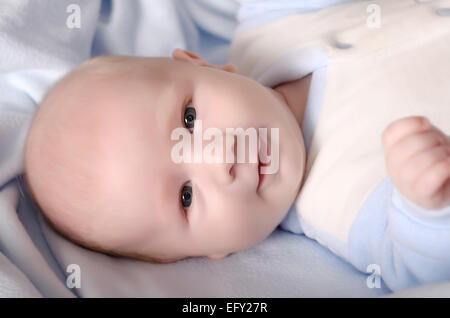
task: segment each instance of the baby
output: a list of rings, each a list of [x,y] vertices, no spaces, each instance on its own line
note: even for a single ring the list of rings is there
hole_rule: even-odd
[[[309,70],[295,73],[292,61],[314,59],[321,55],[303,49],[313,43],[305,41],[305,45],[274,36],[285,24],[309,21],[303,16],[298,21],[288,18],[256,32],[242,33],[233,44],[231,59],[242,60],[243,77],[232,64],[213,66],[191,52],[176,49],[171,58],[98,57],[83,64],[57,83],[43,100],[30,129],[25,151],[25,176],[33,198],[50,223],[66,237],[85,247],[111,254],[158,262],[170,262],[189,257],[205,257],[217,259],[248,248],[265,239],[278,225],[295,233],[306,233],[365,272],[367,264],[381,265],[381,274],[392,290],[450,278],[450,261],[446,255],[450,240],[447,209],[450,205],[450,141],[443,131],[415,111],[424,105],[411,104],[411,111],[405,111],[406,97],[410,103],[416,93],[400,82],[396,96],[392,86],[393,75],[406,76],[396,62],[388,64],[390,56],[401,56],[405,65],[411,57],[405,48],[385,54],[371,43],[362,47],[381,54],[371,61],[361,59],[370,55],[343,56],[336,54],[327,75],[317,64]],[[202,130],[215,127],[226,135],[227,128],[277,128],[279,144],[266,146],[270,154],[278,151],[279,165],[275,173],[263,174],[261,169],[272,162],[265,162],[260,150],[258,162],[174,162],[172,155],[177,141],[172,139],[173,131],[181,127],[190,135],[201,120]],[[406,117],[386,112],[386,118],[401,117],[386,123],[378,112],[399,100],[398,113],[417,113]],[[319,104],[324,104],[313,138],[311,119]],[[365,117],[354,115],[352,125],[340,123],[357,106]],[[317,98],[320,84],[328,81],[327,94],[323,100]],[[382,175],[385,168],[389,178],[374,188],[372,183]],[[383,147],[383,164],[379,164],[377,146],[378,141]],[[365,77],[363,67],[373,67],[368,74],[381,82]],[[364,182],[360,188],[351,176],[353,172]],[[428,93],[421,98],[433,105],[432,94]],[[337,204],[334,210],[323,204],[328,201]],[[343,190],[352,190],[352,196],[341,195]],[[379,109],[367,107],[380,101]],[[325,197],[317,194],[317,189],[324,189]],[[340,210],[354,213],[350,215],[339,215]],[[415,75],[427,74],[417,67]],[[443,85],[434,85],[435,92],[439,92]],[[263,73],[261,66],[273,65]],[[328,175],[348,178],[323,178]],[[402,95],[403,88],[412,96]],[[336,17],[336,12],[329,12],[329,17]],[[448,63],[440,66],[444,73]],[[278,52],[289,53],[277,57]]]
[[[98,57],[84,63],[57,83],[43,100],[30,129],[25,152],[25,176],[32,196],[50,223],[65,236],[82,245],[103,252],[159,262],[170,262],[187,257],[204,256],[216,259],[247,248],[266,238],[282,220],[299,191],[305,164],[305,151],[299,124],[305,104],[308,88],[308,78],[300,79],[274,89],[265,87],[239,74],[233,65],[217,66],[211,65],[192,53],[178,49],[173,52],[173,58]],[[203,128],[213,127],[224,131],[228,128],[279,127],[279,168],[277,173],[261,176],[258,162],[231,163],[175,163],[170,156],[176,142],[171,139],[172,130],[181,127],[191,132],[197,120],[201,120]]]
[[[247,248],[266,238],[280,223],[299,192],[305,167],[305,147],[300,129],[309,87],[309,76],[270,89],[238,74],[234,65],[216,66],[209,64],[193,53],[177,49],[173,53],[173,58],[98,57],[84,63],[57,83],[44,99],[30,129],[25,152],[26,179],[35,200],[50,223],[67,237],[84,246],[107,253],[160,262],[170,262],[187,257],[202,256],[217,259]],[[384,136],[388,168],[398,188],[411,200],[426,208],[441,208],[450,203],[450,144],[443,133],[424,118],[412,117],[397,121],[387,128]],[[196,120],[202,119],[203,127],[277,127],[280,135],[279,172],[265,175],[264,183],[259,187],[258,163],[174,163],[170,156],[171,149],[176,142],[170,139],[172,130],[178,127],[192,128],[187,125],[186,108],[195,108]],[[186,191],[191,198],[185,202]]]

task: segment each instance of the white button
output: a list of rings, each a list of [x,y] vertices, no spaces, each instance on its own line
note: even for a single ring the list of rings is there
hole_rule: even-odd
[[[341,42],[336,42],[335,46],[340,49],[349,49],[353,47],[353,45],[349,43]]]
[[[450,8],[440,8],[436,10],[436,13],[440,16],[450,16]]]
[[[334,43],[333,43],[336,48],[345,50],[346,49],[350,49],[354,47],[354,46],[357,42],[357,40],[360,36],[361,30],[358,28],[351,28],[340,32],[335,35],[334,39]]]

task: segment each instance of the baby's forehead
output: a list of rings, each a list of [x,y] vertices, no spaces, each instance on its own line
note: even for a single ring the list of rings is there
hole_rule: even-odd
[[[81,116],[87,116],[84,121],[87,123],[89,116],[96,116],[97,125],[105,119],[112,118],[119,115],[116,113],[124,114],[132,111],[137,112],[136,105],[147,99],[149,107],[157,104],[149,102],[152,99],[156,99],[160,93],[163,83],[163,79],[157,80],[151,75],[141,72],[126,70],[104,74],[93,73],[80,69],[71,74],[53,87],[47,95],[40,107],[41,116],[37,120],[49,119],[54,120],[63,120],[72,121]]]
[[[46,130],[53,130],[54,126],[62,135],[67,136],[91,149],[102,149],[106,147],[119,149],[119,146],[124,145],[130,150],[135,144],[125,140],[146,139],[151,146],[156,148],[161,137],[170,139],[167,123],[176,121],[181,115],[175,118],[176,112],[171,113],[176,104],[180,104],[178,86],[174,85],[173,72],[167,70],[174,69],[174,61],[163,58],[146,59],[138,58],[126,58],[122,60],[91,62],[87,66],[83,65],[58,83],[47,96],[40,108],[37,120],[42,122],[39,126]],[[107,69],[108,64],[113,63],[116,69],[112,71]],[[177,62],[176,69],[181,67],[187,63]]]
[[[125,77],[74,73],[56,85],[41,105],[36,118],[38,123],[33,131],[38,148],[48,147],[50,141],[54,156],[48,162],[58,161],[62,169],[69,169],[73,171],[60,172],[64,181],[73,184],[74,177],[85,176],[92,180],[92,187],[88,189],[83,183],[79,183],[87,206],[92,206],[89,196],[96,196],[95,202],[99,203],[98,207],[105,207],[105,215],[98,215],[98,224],[102,224],[103,217],[113,217],[106,214],[107,208],[117,211],[117,222],[112,222],[120,228],[125,225],[122,220],[121,212],[128,210],[141,211],[150,209],[158,215],[156,209],[160,206],[149,199],[154,180],[150,177],[156,174],[156,169],[147,169],[146,166],[153,167],[151,163],[162,156],[154,150],[158,148],[158,139],[154,133],[155,114],[151,110],[158,95],[158,89],[162,91],[160,82],[151,80],[152,76],[146,79],[144,74],[132,76],[134,70]],[[92,221],[92,215],[88,214],[78,214],[80,223]],[[65,197],[75,201],[74,192],[70,191]],[[57,186],[61,191],[66,192],[74,188]],[[134,190],[137,186],[142,190]],[[49,139],[45,136],[55,136]]]

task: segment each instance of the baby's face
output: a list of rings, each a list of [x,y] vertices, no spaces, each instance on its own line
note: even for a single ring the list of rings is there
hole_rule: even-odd
[[[130,63],[129,70],[101,81],[91,80],[83,84],[83,94],[68,94],[73,100],[67,103],[64,116],[74,122],[79,122],[90,134],[85,143],[95,142],[97,178],[101,178],[101,185],[95,193],[96,199],[95,211],[80,216],[71,226],[79,226],[86,221],[94,231],[99,240],[119,249],[169,260],[194,256],[223,257],[230,253],[245,249],[265,239],[282,220],[298,193],[303,174],[305,159],[304,145],[299,125],[282,97],[274,91],[238,74],[181,60],[160,58],[130,58],[126,63]],[[174,162],[171,153],[178,140],[171,140],[173,130],[182,128],[191,133],[186,124],[186,107],[195,108],[195,119],[202,122],[202,131],[215,127],[223,132],[225,145],[226,128],[268,128],[270,143],[270,128],[277,128],[279,132],[279,167],[277,173],[265,175],[263,184],[259,187],[258,162],[236,163],[216,163]]]

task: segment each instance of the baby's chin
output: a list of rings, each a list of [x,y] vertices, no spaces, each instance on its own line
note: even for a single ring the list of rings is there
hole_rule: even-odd
[[[285,161],[285,165],[283,170],[282,177],[284,185],[284,191],[283,191],[285,203],[282,208],[281,215],[281,219],[285,217],[291,207],[296,201],[300,193],[303,186],[305,171],[306,173],[306,158],[305,149],[302,147],[298,147],[296,150],[289,154]],[[303,146],[303,140],[301,144]]]

